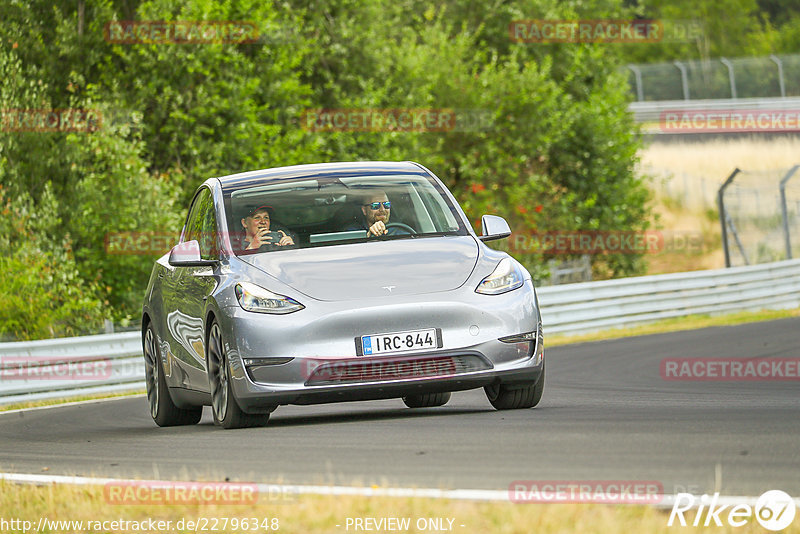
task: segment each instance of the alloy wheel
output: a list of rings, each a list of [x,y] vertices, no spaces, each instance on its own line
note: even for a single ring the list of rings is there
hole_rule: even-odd
[[[145,368],[146,388],[150,411],[152,418],[156,419],[158,415],[159,400],[158,381],[158,369],[159,363],[156,349],[154,336],[151,328],[148,328],[145,335],[144,352]]]
[[[209,338],[209,347],[208,351],[209,359],[209,367],[211,379],[212,399],[212,406],[216,420],[221,421],[225,419],[228,408],[228,374],[221,334],[219,327],[216,323],[212,326]]]

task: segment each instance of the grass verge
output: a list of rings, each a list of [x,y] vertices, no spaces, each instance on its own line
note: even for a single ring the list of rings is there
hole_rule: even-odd
[[[94,400],[100,400],[110,398],[133,396],[146,394],[145,390],[136,390],[128,392],[89,395],[85,395],[59,399],[50,399],[38,401],[31,401],[0,406],[0,412],[23,409],[35,408],[39,407]]]
[[[677,529],[683,533],[707,532],[747,534],[764,531],[753,518],[744,527],[712,526],[703,528],[667,526],[669,512],[644,505],[559,504],[523,504],[444,500],[438,499],[302,495],[280,504],[260,502],[254,505],[180,504],[153,504],[119,505],[108,502],[103,487],[59,485],[17,485],[0,480],[0,516],[5,520],[30,521],[31,530],[39,524],[40,518],[47,518],[49,527],[41,532],[178,532],[211,531],[216,522],[217,531],[235,532],[332,533],[366,531],[355,527],[355,519],[408,518],[408,529],[394,529],[403,532],[440,532],[525,534],[535,532],[539,534],[573,532],[605,534],[623,532],[668,533]],[[800,533],[800,521],[795,521],[785,532]],[[246,519],[245,528],[232,528],[234,519]],[[53,525],[53,521],[79,521],[83,524]],[[147,528],[146,521],[164,521],[160,526]],[[687,512],[686,517],[690,526],[693,516]],[[227,528],[221,528],[227,518]],[[255,521],[259,528],[252,528]]]

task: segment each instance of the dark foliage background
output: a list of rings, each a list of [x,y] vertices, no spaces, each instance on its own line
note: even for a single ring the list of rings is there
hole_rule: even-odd
[[[516,232],[559,230],[643,230],[647,227],[649,190],[633,171],[640,142],[627,109],[629,89],[619,67],[625,63],[686,58],[793,52],[800,44],[800,10],[789,0],[572,1],[541,0],[424,2],[420,0],[293,0],[281,2],[188,0],[180,3],[163,0],[13,0],[0,3],[0,107],[5,115],[15,109],[92,109],[102,113],[102,126],[93,132],[22,132],[0,127],[0,300],[0,336],[22,339],[96,332],[106,317],[118,323],[135,322],[154,256],[107,254],[106,236],[119,232],[178,233],[194,188],[210,176],[281,165],[342,160],[416,160],[445,180],[474,221],[487,212],[505,216]],[[708,30],[697,42],[632,45],[514,43],[509,37],[509,22],[519,19],[573,19],[578,18],[653,18],[702,19]],[[429,132],[314,132],[302,126],[303,111],[321,108],[450,108],[475,111],[489,118],[489,127],[469,131]],[[104,39],[104,25],[115,20],[223,20],[255,22],[259,31],[259,42],[247,44],[113,44]],[[595,257],[595,269],[612,277],[641,273],[641,259],[629,255]],[[537,278],[545,274],[541,256],[530,250],[517,255]]]

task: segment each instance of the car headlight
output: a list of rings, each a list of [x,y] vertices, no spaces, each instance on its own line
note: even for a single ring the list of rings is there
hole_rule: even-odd
[[[522,270],[517,262],[507,257],[500,261],[492,273],[481,281],[475,291],[482,294],[493,295],[501,294],[515,289],[522,286],[524,282],[524,276]]]
[[[235,291],[239,304],[244,310],[253,312],[273,314],[288,314],[303,309],[303,305],[291,298],[283,295],[277,294],[254,284],[246,282],[240,282],[235,287]]]

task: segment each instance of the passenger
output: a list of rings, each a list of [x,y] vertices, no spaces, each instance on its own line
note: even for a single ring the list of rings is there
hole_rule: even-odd
[[[257,250],[262,248],[265,250],[273,250],[277,247],[281,247],[295,245],[294,238],[288,230],[278,225],[271,226],[271,216],[274,209],[270,206],[265,205],[257,207],[253,210],[245,217],[241,219],[241,223],[245,230],[246,234],[243,239],[241,245],[241,250]],[[270,232],[279,232],[281,235],[280,239],[276,242]]]

